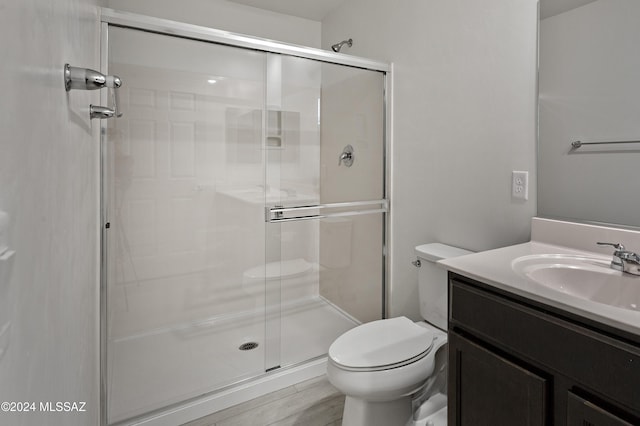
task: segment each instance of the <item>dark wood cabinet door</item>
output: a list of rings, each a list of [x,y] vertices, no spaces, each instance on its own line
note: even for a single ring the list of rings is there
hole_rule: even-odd
[[[522,367],[511,362],[450,330],[449,337],[449,424],[457,426],[530,426],[545,425],[550,417],[547,413],[547,396],[550,391],[548,380]]]

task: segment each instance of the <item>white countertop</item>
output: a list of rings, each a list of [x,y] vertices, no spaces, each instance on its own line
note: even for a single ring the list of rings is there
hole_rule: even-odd
[[[515,272],[511,265],[513,261],[521,256],[547,254],[576,254],[602,258],[610,261],[612,256],[599,249],[592,251],[585,250],[570,242],[583,239],[595,247],[595,241],[602,241],[603,239],[594,240],[584,234],[585,230],[584,225],[578,225],[581,239],[568,238],[570,247],[553,244],[538,240],[558,239],[558,221],[548,221],[551,223],[535,223],[531,242],[477,253],[444,260],[438,262],[448,270],[520,296],[629,332],[640,336],[640,311],[636,311],[614,307],[562,293],[538,284]],[[628,243],[637,244],[638,231],[632,231],[628,236],[624,230],[616,230],[611,234],[610,228],[604,228],[610,231],[606,236],[620,239],[612,242],[621,242],[637,252],[640,248]],[[595,239],[601,237],[603,227],[592,227],[596,230],[586,229],[586,233],[596,231]],[[550,232],[554,237],[545,237]],[[573,223],[569,228],[575,230]],[[640,287],[640,276],[637,283]]]

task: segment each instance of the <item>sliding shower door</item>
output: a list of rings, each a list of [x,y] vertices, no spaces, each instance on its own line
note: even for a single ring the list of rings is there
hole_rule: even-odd
[[[184,38],[151,27],[146,31],[104,24],[108,42],[105,71],[119,76],[122,118],[103,120],[102,176],[104,228],[103,311],[103,372],[107,421],[110,425],[184,403],[325,355],[332,341],[348,329],[383,316],[384,295],[385,185],[385,73],[258,49],[198,40],[190,25]]]
[[[120,76],[125,83],[121,89],[123,118],[107,121],[106,201],[108,209],[107,348],[108,419],[110,423],[179,402],[265,372],[265,301],[264,278],[247,278],[245,272],[257,265],[265,265],[264,196],[264,173],[262,144],[266,54],[260,52],[115,27],[109,29],[109,72]],[[250,343],[258,343],[252,350],[239,350]]]
[[[270,196],[266,200],[266,250],[269,269],[274,272],[267,281],[266,306],[279,306],[267,318],[267,330],[280,330],[269,334],[281,340],[267,348],[267,366],[288,366],[325,354],[333,340],[356,324],[382,318],[384,301],[384,237],[386,204],[385,195],[385,73],[282,55],[268,54],[267,62],[266,178]]]

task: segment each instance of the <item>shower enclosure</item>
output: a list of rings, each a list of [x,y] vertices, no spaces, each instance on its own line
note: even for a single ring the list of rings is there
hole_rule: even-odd
[[[358,324],[384,317],[387,207],[386,188],[386,98],[387,64],[162,20],[105,10],[102,17],[103,71],[117,75],[124,81],[119,93],[123,118],[102,121],[103,260],[102,288],[103,420],[110,424],[126,423],[170,410],[187,410],[200,400],[278,374],[280,378],[289,371],[325,356],[333,339]]]

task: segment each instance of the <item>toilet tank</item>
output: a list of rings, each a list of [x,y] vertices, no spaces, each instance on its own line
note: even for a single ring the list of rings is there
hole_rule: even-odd
[[[442,267],[436,264],[436,261],[460,256],[473,253],[471,251],[439,243],[430,243],[415,247],[415,251],[420,263],[418,275],[418,285],[421,315],[426,321],[443,330],[447,329],[448,312],[447,271]]]

